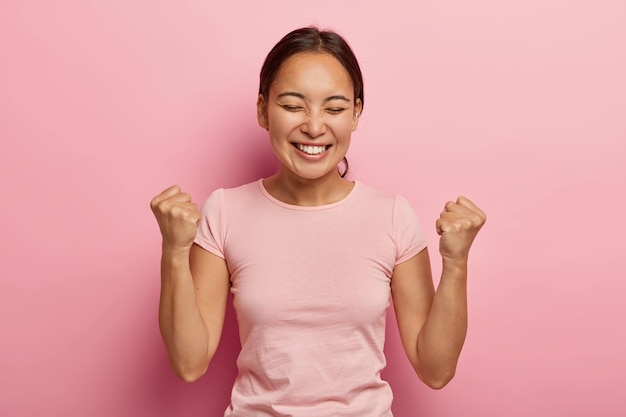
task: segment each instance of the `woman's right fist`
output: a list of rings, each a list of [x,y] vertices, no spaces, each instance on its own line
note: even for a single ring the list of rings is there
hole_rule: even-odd
[[[179,186],[175,185],[168,188],[153,198],[150,204],[159,226],[163,240],[163,244],[172,248],[190,248],[196,236],[198,222],[202,218],[197,205],[192,202],[190,194],[182,192]]]

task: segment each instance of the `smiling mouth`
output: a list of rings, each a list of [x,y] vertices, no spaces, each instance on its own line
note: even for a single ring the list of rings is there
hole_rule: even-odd
[[[322,153],[328,149],[331,145],[306,145],[294,143],[294,146],[299,150],[307,154],[308,155],[318,155]]]

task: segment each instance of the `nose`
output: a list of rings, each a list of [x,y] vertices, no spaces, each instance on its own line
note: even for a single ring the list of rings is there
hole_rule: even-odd
[[[309,136],[313,138],[323,135],[326,131],[327,128],[323,116],[323,112],[311,112],[310,114],[306,114],[306,118],[303,122],[301,126],[301,131],[305,133]]]

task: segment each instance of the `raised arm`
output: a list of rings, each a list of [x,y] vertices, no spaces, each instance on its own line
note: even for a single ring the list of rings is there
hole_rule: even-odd
[[[459,197],[456,202],[448,202],[436,223],[437,232],[441,236],[439,250],[442,257],[442,275],[436,291],[434,289],[428,253],[426,249],[407,261],[396,266],[392,279],[392,295],[401,338],[406,353],[418,376],[430,387],[436,389],[442,388],[453,378],[467,331],[467,266],[470,247],[476,235],[486,220],[486,215],[467,198]]]
[[[222,331],[229,288],[229,275],[225,260],[201,248],[193,243],[197,230],[197,224],[201,216],[190,195],[182,192],[178,186],[172,186],[156,196],[150,204],[159,225],[162,234],[161,287],[159,310],[159,323],[161,334],[167,350],[172,369],[182,379],[188,382],[194,381],[204,374],[217,348]]]

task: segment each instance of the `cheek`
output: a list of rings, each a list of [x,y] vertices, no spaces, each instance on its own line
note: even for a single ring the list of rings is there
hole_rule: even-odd
[[[288,132],[298,127],[302,122],[301,118],[296,114],[287,114],[278,116],[276,115],[269,115],[268,121],[270,129],[277,132]]]
[[[337,137],[345,138],[350,136],[353,130],[353,121],[351,117],[342,118],[338,119],[332,121],[327,124],[333,131]]]

